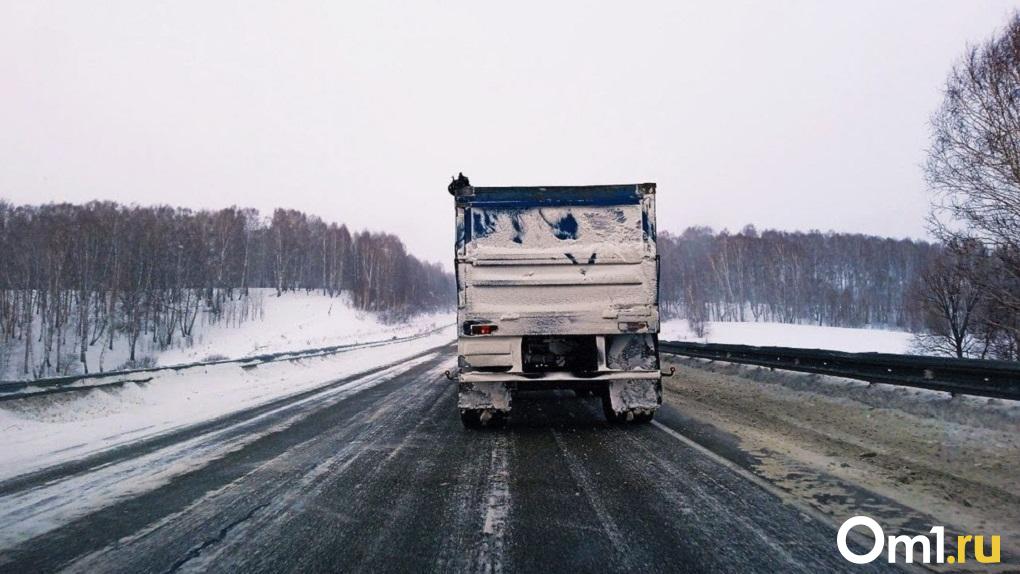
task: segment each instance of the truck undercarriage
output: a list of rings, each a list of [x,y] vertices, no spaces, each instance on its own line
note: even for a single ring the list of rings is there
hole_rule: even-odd
[[[474,349],[489,351],[495,348],[511,349],[520,346],[519,365],[514,352],[504,357],[492,354],[460,354],[458,406],[466,425],[475,426],[501,420],[511,411],[513,392],[524,390],[571,390],[581,396],[598,396],[601,400],[607,419],[620,422],[647,422],[661,403],[661,387],[656,338],[652,335],[618,335],[612,336],[554,335],[547,336],[506,337],[487,339],[485,347],[469,344],[461,346],[469,352]]]

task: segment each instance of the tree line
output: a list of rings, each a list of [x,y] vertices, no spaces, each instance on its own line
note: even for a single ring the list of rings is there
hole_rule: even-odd
[[[364,231],[352,233],[347,228],[295,210],[277,209],[267,219],[254,210],[234,207],[213,211],[200,211],[164,206],[149,207],[125,206],[110,202],[14,206],[0,200],[0,348],[18,348],[21,375],[37,376],[90,370],[86,351],[97,344],[111,348],[122,338],[134,363],[139,340],[146,338],[157,348],[168,348],[177,340],[191,338],[199,314],[214,324],[232,302],[247,295],[250,288],[273,288],[278,295],[291,290],[319,290],[331,296],[346,294],[356,308],[379,312],[390,319],[450,307],[454,297],[453,279],[439,264],[424,262],[408,254],[401,240],[392,234]]]
[[[660,282],[660,307],[666,317],[686,317],[696,332],[702,332],[706,321],[761,321],[853,327],[873,326],[914,330],[922,326],[923,316],[911,300],[917,279],[941,250],[925,241],[901,240],[846,233],[759,231],[749,225],[738,233],[716,232],[704,227],[692,227],[677,235],[661,234],[657,242],[662,264]]]

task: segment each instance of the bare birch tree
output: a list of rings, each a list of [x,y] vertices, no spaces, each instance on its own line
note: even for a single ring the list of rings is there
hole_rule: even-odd
[[[934,193],[933,208],[929,220],[932,231],[952,250],[976,241],[987,247],[992,265],[967,265],[964,270],[973,273],[968,279],[999,312],[983,314],[984,331],[998,334],[999,341],[993,342],[999,358],[1017,359],[1015,352],[1003,354],[1002,350],[1016,347],[1016,341],[1020,339],[1020,180],[1020,13],[1015,13],[1001,32],[983,45],[970,47],[948,76],[942,105],[932,118],[932,143],[926,165],[926,178]],[[953,257],[964,257],[973,254],[962,250]]]

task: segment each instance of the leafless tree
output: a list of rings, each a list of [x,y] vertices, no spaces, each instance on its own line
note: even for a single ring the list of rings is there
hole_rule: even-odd
[[[972,279],[982,275],[989,259],[980,242],[970,241],[963,245],[953,245],[937,258],[919,278],[916,293],[917,300],[924,313],[926,330],[914,336],[917,349],[927,354],[954,355],[959,358],[968,357],[985,358],[989,347],[989,338],[981,336],[982,326],[981,321],[986,314],[987,293]]]
[[[987,247],[993,264],[967,267],[968,272],[983,272],[967,278],[999,312],[984,314],[985,331],[998,333],[1000,340],[992,346],[1003,350],[1014,346],[1020,335],[1020,192],[1020,13],[1015,13],[1001,33],[982,45],[970,47],[949,75],[942,105],[932,118],[932,142],[926,165],[927,180],[934,193],[933,208],[929,221],[932,230],[950,249],[976,240]]]

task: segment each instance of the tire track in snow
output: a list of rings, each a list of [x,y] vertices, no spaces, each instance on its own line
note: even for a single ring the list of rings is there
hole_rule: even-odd
[[[216,567],[217,561],[240,545],[253,544],[270,548],[275,540],[286,539],[287,531],[280,523],[294,508],[302,508],[311,500],[322,496],[322,491],[374,450],[370,446],[384,441],[393,433],[399,418],[409,414],[395,405],[414,406],[416,400],[427,401],[427,395],[420,397],[413,392],[418,382],[438,379],[445,365],[444,361],[426,372],[415,374],[411,384],[394,389],[381,399],[375,412],[362,411],[330,435],[315,435],[280,452],[228,483],[204,494],[180,509],[100,549],[77,558],[63,568],[70,572],[88,572],[105,571],[133,572],[146,568],[135,561],[157,551],[169,563],[176,563],[179,571],[202,571]],[[184,542],[185,546],[160,544],[161,539]],[[340,402],[322,404],[320,409],[329,409]]]
[[[159,488],[178,476],[195,471],[220,458],[268,435],[282,432],[312,412],[304,407],[326,400],[339,400],[382,383],[436,357],[439,353],[428,353],[401,364],[329,389],[230,426],[156,451],[140,457],[98,467],[89,473],[47,483],[38,487],[0,497],[0,548],[8,548],[20,542],[43,534],[81,517],[119,501]],[[294,410],[298,411],[279,422],[257,432],[236,433],[240,429],[252,428],[275,415]],[[74,497],[67,497],[68,492],[79,493]]]
[[[560,432],[553,428],[552,433],[566,464],[568,471],[588,503],[597,516],[601,529],[605,533],[617,554],[625,559],[630,555],[628,545],[619,527],[597,493],[595,485],[578,459],[565,444]]]
[[[156,425],[150,425],[103,437],[99,442],[93,440],[84,444],[90,448],[73,459],[58,461],[53,463],[45,462],[36,469],[31,465],[20,470],[15,469],[16,474],[10,474],[12,469],[0,468],[0,496],[25,490],[74,475],[87,473],[111,464],[138,457],[187,440],[238,425],[261,414],[277,412],[283,407],[291,406],[305,398],[318,396],[325,391],[348,385],[352,381],[392,368],[430,353],[443,352],[449,347],[447,342],[410,356],[386,362],[384,356],[380,356],[381,364],[335,378],[323,375],[320,381],[299,385],[299,389],[281,394],[270,393],[266,402],[259,403],[260,398],[255,395],[255,402],[237,411],[213,415],[209,418],[168,427],[154,434],[143,434],[147,429],[151,429]],[[124,439],[110,444],[102,442],[117,437]],[[68,452],[75,448],[68,446],[58,452]],[[206,377],[220,376],[215,373],[205,373]],[[52,452],[45,457],[52,458]]]
[[[511,509],[511,503],[509,463],[511,452],[511,440],[507,434],[500,434],[494,440],[488,467],[486,497],[483,506],[482,538],[475,558],[476,570],[488,574],[498,574],[503,573],[508,520]]]
[[[698,514],[708,511],[718,515],[727,514],[733,524],[741,526],[741,531],[750,533],[762,546],[770,549],[770,560],[779,568],[785,571],[799,571],[807,559],[798,559],[787,546],[778,542],[764,526],[747,517],[754,514],[753,508],[734,508],[738,503],[723,506],[720,500],[712,495],[712,491],[733,491],[714,475],[716,456],[709,462],[699,459],[691,467],[705,466],[696,473],[697,480],[676,484],[671,478],[678,475],[676,464],[648,445],[645,439],[630,434],[626,438],[633,448],[627,449],[641,460],[661,479],[649,482],[648,487],[659,494],[665,504],[678,510],[678,515],[687,517],[694,522]],[[671,436],[676,432],[657,421],[652,421],[654,425]],[[715,535],[720,538],[726,535],[721,529]],[[799,555],[805,557],[810,556],[806,550]],[[667,527],[678,526],[670,522]],[[693,473],[689,471],[685,475],[689,476]]]
[[[354,441],[344,444],[337,456],[331,457],[298,480],[298,486],[289,488],[273,497],[267,507],[241,529],[234,530],[210,551],[189,562],[182,571],[202,572],[217,568],[218,559],[229,559],[236,569],[246,569],[241,548],[254,546],[272,548],[278,541],[287,539],[288,530],[297,527],[291,521],[293,509],[306,507],[325,496],[323,492],[335,488],[337,483],[345,479],[349,471],[362,471],[366,473],[358,477],[362,484],[374,484],[396,455],[400,453],[411,439],[414,432],[403,434],[399,433],[408,420],[417,417],[419,426],[432,415],[440,398],[448,392],[419,388],[442,378],[442,372],[450,367],[450,361],[444,361],[425,373],[418,375],[412,383],[388,395],[357,425],[367,429]],[[330,440],[317,445],[316,451],[302,453],[288,450],[281,458],[315,458],[318,450],[330,448],[336,441]],[[374,538],[379,545],[389,540],[384,531]],[[316,568],[302,566],[300,562],[289,565],[299,570]],[[346,510],[353,515],[359,512],[355,506]],[[390,446],[395,435],[400,437],[396,446]],[[365,501],[358,499],[358,506],[364,505]]]

